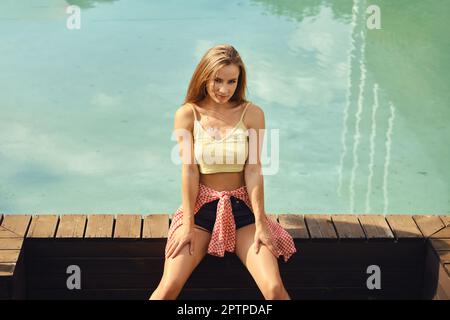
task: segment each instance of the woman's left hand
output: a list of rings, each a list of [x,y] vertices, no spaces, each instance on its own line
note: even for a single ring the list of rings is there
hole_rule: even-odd
[[[267,226],[265,224],[263,225],[256,226],[256,227],[254,239],[255,246],[255,250],[256,254],[258,254],[260,249],[260,246],[263,245],[267,246],[267,247],[274,256],[278,258],[279,256],[273,242],[271,235],[268,230]]]

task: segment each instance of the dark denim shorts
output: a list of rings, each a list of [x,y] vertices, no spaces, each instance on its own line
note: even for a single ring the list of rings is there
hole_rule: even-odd
[[[219,200],[218,199],[211,202],[204,204],[194,216],[194,220],[195,224],[207,230],[212,233],[216,219],[217,207]],[[250,209],[245,203],[245,202],[232,196],[230,198],[232,209],[233,214],[235,221],[236,229],[238,229],[256,222],[255,221],[254,214]]]

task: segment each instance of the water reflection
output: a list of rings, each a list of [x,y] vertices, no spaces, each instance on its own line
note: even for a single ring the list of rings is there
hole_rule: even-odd
[[[331,9],[335,19],[346,21],[351,27],[348,56],[348,69],[347,96],[342,115],[341,148],[337,170],[337,197],[346,200],[349,212],[379,213],[401,212],[428,212],[437,206],[447,211],[450,206],[448,193],[450,173],[447,164],[450,159],[448,148],[439,147],[450,143],[450,129],[448,122],[450,115],[450,91],[445,88],[449,81],[449,72],[442,72],[450,69],[450,38],[441,31],[449,29],[449,21],[444,12],[450,12],[450,1],[397,1],[381,0],[376,3],[381,9],[382,21],[382,30],[366,30],[365,24],[367,16],[364,9],[370,4],[366,1],[254,1],[262,4],[273,14],[289,17],[303,24],[312,18],[318,20],[324,7]],[[390,198],[397,200],[390,205]],[[302,101],[309,99],[302,96]],[[431,183],[433,188],[426,188]]]
[[[110,3],[118,1],[119,0],[66,0],[69,5],[76,5],[82,9],[86,9],[93,8],[97,6],[97,4]]]
[[[350,23],[352,16],[352,8],[353,4],[352,0],[303,0],[299,1],[283,0],[253,0],[252,2],[262,5],[270,14],[280,16],[285,16],[293,19],[298,22],[302,22],[306,18],[319,16],[323,7],[327,7],[331,9],[333,14],[333,18],[342,22]]]
[[[363,211],[367,213],[372,213],[371,200],[373,196],[376,161],[376,152],[384,154],[383,162],[378,161],[379,173],[382,178],[382,206],[377,209],[382,210],[385,215],[388,211],[389,197],[388,189],[389,171],[395,113],[394,103],[383,100],[380,106],[379,95],[380,85],[368,73],[368,63],[366,55],[367,46],[366,9],[368,5],[365,0],[354,0],[352,1],[303,1],[299,2],[283,1],[255,1],[264,5],[271,13],[290,17],[299,22],[304,22],[312,16],[318,17],[322,12],[323,7],[331,8],[334,18],[348,22],[351,27],[348,56],[346,100],[342,115],[341,151],[337,173],[337,196],[341,198],[345,196],[342,191],[345,177],[345,184],[348,198],[348,211],[352,213]],[[377,139],[377,121],[383,121],[384,115],[388,124],[379,127],[386,131],[384,136],[379,130]],[[364,164],[360,159],[368,159],[367,168],[367,175],[359,166]],[[372,107],[368,108],[371,102],[365,95],[366,90],[373,92]],[[382,140],[385,135],[384,148],[376,148],[376,140]],[[377,111],[380,107],[385,110],[389,109],[388,113],[384,113],[377,117]],[[367,180],[365,184],[366,191],[364,193],[363,180]],[[314,47],[319,51],[324,48]],[[322,63],[322,67],[326,67],[326,63]],[[354,207],[358,205],[358,210]]]
[[[349,63],[349,77],[347,95],[347,102],[343,114],[343,130],[341,138],[342,149],[338,171],[338,183],[337,194],[342,197],[341,189],[343,181],[344,161],[347,155],[347,137],[349,121],[349,110],[355,109],[353,119],[354,125],[350,179],[348,188],[349,196],[349,211],[356,214],[355,201],[360,199],[362,208],[362,203],[365,199],[365,207],[363,212],[367,214],[372,212],[371,201],[373,187],[377,130],[377,121],[383,121],[383,119],[377,119],[377,110],[380,106],[379,99],[379,83],[367,83],[367,74],[366,45],[367,41],[366,14],[367,4],[365,0],[354,0],[352,20],[352,30],[350,42]],[[384,177],[382,183],[383,201],[383,214],[387,214],[389,201],[388,186],[389,169],[392,141],[392,134],[395,116],[395,109],[392,103],[389,103],[390,113],[386,130],[385,150],[379,150],[385,153],[384,161],[382,165],[383,171],[379,173]],[[367,171],[367,180],[365,197],[363,197],[363,181],[366,177],[364,173],[359,172],[360,177],[357,181],[358,169],[360,158],[368,158]],[[371,112],[364,110],[370,102],[365,96],[365,90],[371,90],[373,94],[373,100]],[[368,147],[359,151],[362,138],[362,134],[366,136],[363,142],[368,143]],[[361,124],[364,116],[368,118],[365,128]],[[387,108],[388,104],[384,102],[381,107]],[[359,64],[355,63],[354,59],[359,59]],[[361,196],[357,197],[357,192],[361,193]],[[356,102],[352,97],[357,96]],[[359,182],[356,188],[356,181]]]

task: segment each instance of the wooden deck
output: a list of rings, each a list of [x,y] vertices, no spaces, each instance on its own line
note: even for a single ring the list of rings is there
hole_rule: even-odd
[[[162,274],[164,250],[170,219],[170,215],[107,215],[99,214],[77,215],[0,215],[0,299],[147,299],[157,284]],[[285,284],[293,299],[450,299],[450,216],[360,215],[309,215],[275,214],[270,217],[276,219],[294,238],[298,251],[288,263],[280,262],[280,267]],[[180,299],[263,299],[251,277],[234,254],[227,254],[225,258],[219,258],[208,255],[194,272],[181,294]],[[369,275],[366,271],[369,265],[378,265],[381,271],[381,290],[369,290],[365,284]],[[66,271],[69,265],[78,265],[81,270],[81,290],[68,290],[66,284],[69,275]]]

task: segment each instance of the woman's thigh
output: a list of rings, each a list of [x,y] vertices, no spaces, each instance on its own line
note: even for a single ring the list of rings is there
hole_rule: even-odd
[[[265,245],[261,245],[258,255],[256,254],[254,244],[255,224],[251,224],[237,230],[236,235],[236,248],[235,250],[237,255],[246,267],[254,279],[258,286],[262,291],[267,287],[282,283],[277,259]]]
[[[183,285],[187,280],[195,268],[206,255],[211,235],[209,232],[202,230],[197,226],[195,226],[194,231],[195,235],[194,248],[194,252],[191,256],[189,252],[189,245],[185,245],[178,255],[174,258],[165,258],[164,271],[162,280],[167,282],[174,281]],[[178,228],[172,236],[176,236],[176,232],[180,232],[181,228]]]

